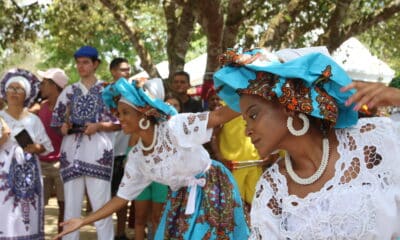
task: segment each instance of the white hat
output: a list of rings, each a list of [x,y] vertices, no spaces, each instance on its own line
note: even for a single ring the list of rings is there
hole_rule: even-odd
[[[164,101],[165,95],[165,91],[162,79],[158,78],[153,78],[146,81],[143,86],[143,89],[154,98]]]
[[[43,78],[50,79],[54,81],[59,87],[63,88],[67,85],[68,81],[68,77],[67,76],[63,70],[59,68],[51,68],[45,71],[38,71],[38,75]]]
[[[317,46],[313,47],[309,47],[303,48],[291,49],[289,48],[280,50],[274,53],[279,57],[279,58],[285,62],[289,61],[308,54],[313,53],[321,53],[327,56],[330,56],[329,52],[326,46]]]
[[[25,99],[28,99],[30,97],[31,91],[31,87],[30,82],[25,78],[27,77],[21,76],[11,76],[13,77],[9,78],[5,85],[6,90],[10,84],[13,83],[18,83],[24,88],[25,92]]]

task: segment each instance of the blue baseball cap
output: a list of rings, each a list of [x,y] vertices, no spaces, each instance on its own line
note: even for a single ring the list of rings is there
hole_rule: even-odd
[[[101,60],[98,57],[98,52],[96,48],[89,46],[83,46],[77,50],[74,54],[74,57],[75,59],[79,57],[86,57],[98,60]]]

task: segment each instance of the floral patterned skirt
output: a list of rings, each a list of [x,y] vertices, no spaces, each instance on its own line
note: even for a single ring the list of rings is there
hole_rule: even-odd
[[[197,187],[195,210],[193,214],[187,215],[185,213],[187,203],[190,189],[189,187],[184,187],[174,192],[170,192],[155,237],[156,240],[170,239],[236,239],[241,240],[248,239],[249,235],[249,229],[239,191],[236,183],[231,173],[220,162],[212,161],[212,165],[207,172],[198,175],[196,178],[206,178],[206,183],[204,187]]]

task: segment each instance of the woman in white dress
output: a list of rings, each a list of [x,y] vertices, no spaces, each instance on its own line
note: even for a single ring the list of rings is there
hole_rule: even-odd
[[[27,111],[26,107],[30,106],[38,93],[39,80],[31,73],[25,70],[19,69],[12,69],[5,74],[0,83],[0,88],[1,96],[7,101],[7,109],[0,111],[0,117],[3,118],[11,130],[11,139],[2,145],[0,164],[0,211],[1,215],[4,220],[0,221],[0,239],[44,239],[44,219],[42,185],[40,170],[40,165],[36,154],[46,154],[53,151],[53,147],[39,118],[35,115]],[[23,130],[26,130],[32,140],[33,143],[28,144],[23,148],[17,144],[15,136]]]
[[[64,223],[64,232],[55,238],[109,215],[123,206],[130,200],[134,199],[153,181],[168,185],[171,189],[155,236],[156,240],[174,239],[247,239],[249,233],[238,188],[230,172],[221,164],[211,160],[207,151],[201,145],[210,140],[213,127],[229,120],[239,115],[225,107],[213,112],[177,114],[174,108],[160,100],[150,96],[134,83],[130,83],[124,79],[120,79],[115,83],[109,86],[103,91],[103,101],[112,108],[118,107],[119,118],[123,131],[130,134],[134,133],[139,136],[138,142],[128,154],[128,161],[125,167],[125,173],[116,196],[103,207],[88,217],[81,219],[71,219]]]
[[[241,112],[247,123],[246,132],[263,158],[278,149],[283,149],[287,151],[284,158],[272,163],[259,180],[251,211],[251,239],[398,239],[400,235],[400,161],[398,157],[400,153],[400,127],[388,118],[367,118],[358,120],[356,109],[370,100],[363,98],[373,91],[373,87],[347,101],[355,90],[344,91],[357,86],[351,85],[341,91],[341,88],[350,84],[351,80],[344,71],[329,57],[319,53],[313,53],[282,63],[273,55],[259,48],[242,54],[230,50],[221,58],[225,66],[214,74],[215,86],[220,90],[219,95],[233,109]],[[355,106],[351,104],[354,100],[359,103]]]

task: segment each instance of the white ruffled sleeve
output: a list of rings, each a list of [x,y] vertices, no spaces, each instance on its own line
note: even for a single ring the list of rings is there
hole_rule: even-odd
[[[196,146],[198,146],[210,141],[212,134],[212,129],[207,129],[208,118],[209,116],[209,112],[202,112],[200,113],[184,113],[173,116],[167,123],[173,138],[179,146],[186,148],[190,148]]]
[[[128,160],[125,166],[124,175],[119,186],[117,194],[118,197],[128,200],[134,200],[146,187],[150,185],[152,181],[148,178],[141,172],[139,168],[138,161],[140,161],[134,153],[131,150],[128,155]]]

